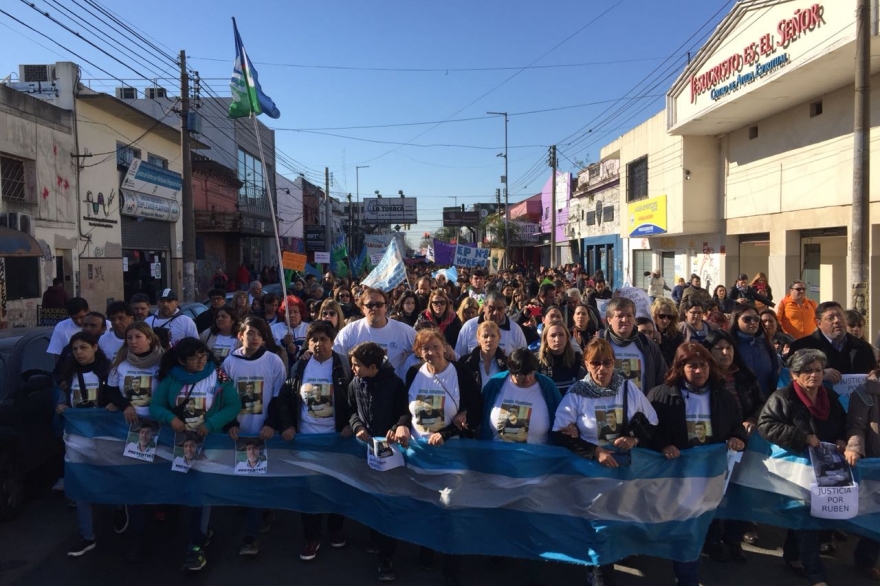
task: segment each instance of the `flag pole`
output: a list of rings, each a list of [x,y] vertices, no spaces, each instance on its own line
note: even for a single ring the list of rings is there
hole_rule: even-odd
[[[274,182],[270,181],[264,155],[263,147],[256,116],[254,114],[252,109],[250,116],[253,122],[256,140],[266,185],[269,204],[272,222],[274,238],[276,247],[279,275],[282,286],[282,291],[285,310],[285,322],[287,326],[288,335],[292,336],[292,332],[290,324],[290,317],[287,287],[283,265],[282,252],[278,230],[278,224],[274,202],[274,193],[269,192],[269,188]]]

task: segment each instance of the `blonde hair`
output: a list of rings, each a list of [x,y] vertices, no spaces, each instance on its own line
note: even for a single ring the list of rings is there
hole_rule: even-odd
[[[470,308],[475,308],[479,313],[480,306],[478,302],[472,297],[468,297],[463,300],[456,313],[461,321],[465,323],[466,319],[464,316],[464,310]]]
[[[547,343],[548,332],[555,327],[559,327],[565,332],[566,338],[566,344],[561,356],[563,363],[566,367],[571,367],[575,365],[575,353],[571,343],[571,334],[564,324],[560,323],[554,323],[545,326],[542,330],[540,347],[538,353],[538,359],[540,364],[545,367],[552,367],[554,362],[551,352]]]
[[[663,297],[657,297],[654,301],[650,308],[652,317],[655,325],[655,329],[663,336],[668,337],[674,337],[678,331],[679,313],[674,303],[671,299]],[[665,331],[661,330],[656,317],[661,314],[665,309],[667,314],[672,316]]]
[[[477,328],[476,333],[478,337],[484,333],[488,330],[492,333],[494,333],[500,337],[501,334],[499,326],[494,322],[488,320],[479,324]]]
[[[126,360],[128,356],[127,335],[129,331],[136,330],[140,332],[146,336],[150,343],[150,347],[151,351],[157,347],[160,349],[160,353],[164,350],[161,342],[157,335],[151,327],[144,322],[136,321],[126,327],[123,339],[123,344],[116,354],[111,367],[114,368]]]

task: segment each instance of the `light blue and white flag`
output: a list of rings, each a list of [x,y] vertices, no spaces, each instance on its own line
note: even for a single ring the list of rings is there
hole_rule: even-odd
[[[160,434],[153,464],[122,456],[128,427],[120,413],[72,409],[67,411],[65,483],[68,497],[94,503],[121,504],[167,503],[190,506],[225,505],[294,510],[310,513],[338,512],[387,535],[447,553],[504,556],[593,564],[609,563],[637,553],[679,560],[698,559],[709,524],[723,492],[726,464],[723,445],[693,448],[672,462],[652,451],[635,449],[630,465],[610,469],[560,447],[461,440],[435,447],[417,440],[404,452],[405,466],[380,473],[368,467],[365,443],[335,434],[299,434],[294,442],[285,442],[278,436],[265,442],[271,456],[267,473],[259,478],[234,475],[234,442],[222,433],[208,434],[201,454],[186,475],[172,472],[173,432],[165,425]]]
[[[406,269],[396,239],[392,239],[389,244],[381,260],[378,264],[362,282],[361,284],[369,287],[373,287],[387,292],[406,280]]]
[[[431,274],[435,279],[438,275],[442,274],[446,277],[448,281],[454,284],[457,283],[458,276],[456,267],[452,266],[445,269],[441,269]]]

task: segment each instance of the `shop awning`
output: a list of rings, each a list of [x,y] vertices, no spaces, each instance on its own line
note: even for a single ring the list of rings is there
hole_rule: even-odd
[[[0,257],[38,257],[44,254],[37,240],[25,232],[6,227],[0,227]]]

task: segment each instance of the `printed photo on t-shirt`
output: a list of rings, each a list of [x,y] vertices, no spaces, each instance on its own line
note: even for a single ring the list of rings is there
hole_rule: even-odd
[[[85,391],[82,391],[77,385],[73,390],[72,404],[76,407],[88,407],[93,406],[97,403],[99,384],[97,381],[85,381]]]
[[[324,383],[304,383],[301,387],[301,397],[303,402],[306,406],[308,415],[314,418],[329,418],[334,416],[333,401],[333,385],[329,382]]]
[[[263,410],[263,387],[264,383],[261,378],[255,378],[251,379],[239,379],[237,382],[237,388],[241,401],[241,409],[240,414],[262,414]]]
[[[623,412],[622,406],[610,405],[600,407],[596,407],[595,416],[597,432],[597,438],[601,444],[611,444],[622,434]]]
[[[225,359],[231,352],[233,348],[228,346],[215,346],[212,350],[213,355],[218,362],[222,363]]]
[[[415,406],[414,423],[422,433],[437,432],[441,430],[444,426],[445,418],[445,396],[434,394],[417,394],[415,402]]]
[[[503,402],[499,411],[499,419],[496,423],[498,432],[501,439],[509,442],[526,443],[528,439],[528,430],[532,409],[531,404],[519,402]]]
[[[642,388],[642,384],[641,377],[642,373],[641,366],[641,360],[637,358],[616,359],[616,368],[620,371],[624,378],[632,381],[637,387]]]
[[[188,430],[195,430],[204,423],[207,410],[205,397],[189,397],[184,405],[184,401],[185,395],[181,395],[176,398],[177,405],[183,405],[183,420]]]
[[[198,458],[204,442],[204,437],[199,436],[196,432],[186,431],[175,433],[172,466],[173,471],[186,473]]]
[[[688,416],[687,425],[689,444],[692,446],[706,445],[710,442],[712,435],[712,428],[711,421],[708,414],[704,415]]]
[[[149,406],[151,402],[152,380],[152,376],[139,374],[137,375],[127,375],[124,379],[123,385],[126,397],[134,407],[145,407]]]

